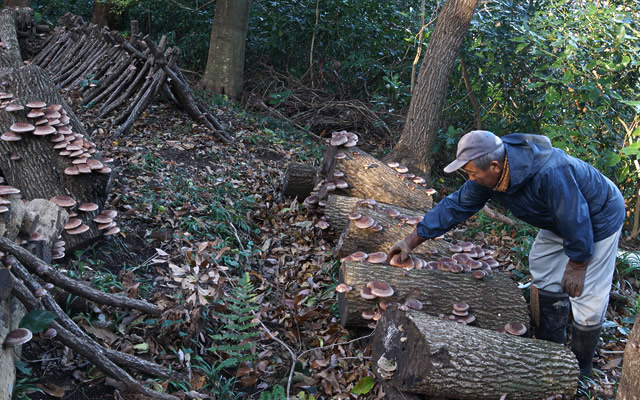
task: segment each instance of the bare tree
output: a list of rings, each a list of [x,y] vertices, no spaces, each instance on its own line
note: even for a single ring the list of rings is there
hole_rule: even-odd
[[[453,68],[460,48],[477,4],[477,0],[448,0],[441,11],[421,66],[417,83],[414,90],[403,132],[399,140],[388,157],[409,166],[430,173],[431,150],[433,146],[437,130],[440,126],[442,119],[442,113],[448,91],[450,74]]]

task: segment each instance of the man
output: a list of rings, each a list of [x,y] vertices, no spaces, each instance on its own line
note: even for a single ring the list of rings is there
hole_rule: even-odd
[[[404,260],[412,250],[426,240],[438,237],[481,210],[489,199],[494,198],[520,219],[540,229],[529,256],[533,296],[537,291],[540,316],[533,317],[540,322],[535,332],[537,338],[562,343],[566,342],[566,328],[570,306],[573,314],[572,337],[572,350],[578,359],[581,376],[590,375],[592,368],[592,359],[598,342],[606,308],[615,265],[617,245],[625,215],[623,196],[615,185],[593,167],[551,146],[549,139],[543,136],[515,133],[500,138],[487,131],[471,131],[458,142],[457,158],[444,169],[448,174],[462,168],[470,179],[457,191],[444,199],[426,215],[409,236],[391,247],[389,257],[399,254]]]

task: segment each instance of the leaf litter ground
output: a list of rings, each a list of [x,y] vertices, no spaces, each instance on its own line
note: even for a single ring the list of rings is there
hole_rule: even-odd
[[[319,162],[321,145],[301,135],[269,129],[265,124],[231,108],[219,112],[236,137],[236,143],[226,146],[215,141],[212,135],[169,106],[160,103],[138,121],[132,134],[115,139],[93,122],[92,109],[79,114],[106,157],[113,157],[116,174],[108,203],[119,212],[120,235],[101,241],[66,258],[58,267],[102,290],[145,298],[166,308],[160,319],[64,297],[59,300],[82,327],[108,347],[160,362],[186,375],[183,380],[140,379],[150,385],[173,392],[184,398],[265,398],[278,385],[299,398],[334,399],[360,398],[373,399],[385,397],[381,387],[372,385],[367,331],[345,330],[339,323],[335,290],[338,265],[332,254],[336,234],[315,228],[316,217],[307,213],[296,200],[279,198],[281,176],[290,162]],[[36,340],[24,347],[24,373],[20,374],[21,394],[31,398],[98,399],[130,399],[141,397],[121,391],[82,358],[56,343]],[[621,360],[633,304],[627,300],[637,295],[637,281],[619,279],[607,317],[608,324],[595,362],[602,378],[584,383],[578,398],[611,398],[621,371]],[[525,269],[517,260],[517,231],[478,231],[479,222],[473,218],[466,226],[451,233],[453,238],[470,239],[501,249],[500,263],[516,279],[525,281]],[[245,272],[252,283],[250,297],[243,299],[254,304],[250,324],[260,336],[235,344],[242,332],[230,328],[228,297],[235,294]],[[227,368],[215,369],[231,356],[240,360]],[[231,350],[220,346],[223,341]]]

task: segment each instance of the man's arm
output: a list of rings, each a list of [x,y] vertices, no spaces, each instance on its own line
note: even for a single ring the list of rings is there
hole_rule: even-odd
[[[401,261],[405,261],[411,251],[425,241],[442,235],[447,232],[459,223],[464,221],[483,208],[486,202],[491,196],[490,190],[472,181],[467,181],[459,190],[443,199],[438,205],[428,212],[410,235],[393,245],[388,253],[389,259],[399,253]]]

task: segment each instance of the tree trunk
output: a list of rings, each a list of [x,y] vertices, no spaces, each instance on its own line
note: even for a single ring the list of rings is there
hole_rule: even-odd
[[[384,214],[384,210],[390,207],[378,206],[377,203],[375,208],[360,205],[353,209],[353,212],[368,216],[374,219],[378,224],[382,225],[383,230],[377,232],[368,228],[364,229],[356,227],[354,222],[347,219],[346,227],[334,248],[334,253],[336,257],[341,258],[358,251],[363,251],[367,253],[382,251],[386,252],[398,241],[409,235],[416,227],[407,223],[396,217],[391,217]],[[414,249],[414,253],[430,253],[437,249],[437,254],[450,255],[448,249],[451,244],[442,240],[427,240],[419,246]],[[424,214],[420,212],[416,212],[404,209],[398,209],[391,207],[399,212],[410,211],[406,214],[400,214],[409,217],[417,217],[422,218]],[[327,215],[335,215],[333,210],[326,210]],[[334,220],[330,216],[330,221]]]
[[[0,39],[6,46],[0,46],[0,76],[2,73],[2,68],[18,68],[23,66],[16,29],[16,17],[17,13],[11,9],[3,9],[0,13]],[[3,88],[2,90],[7,90]]]
[[[372,300],[363,299],[360,295],[360,290],[373,280],[386,282],[394,289],[394,295],[387,300],[403,304],[409,298],[418,299],[422,304],[421,312],[435,316],[452,314],[453,303],[464,302],[470,306],[469,313],[476,317],[473,325],[482,328],[494,330],[502,328],[509,322],[519,322],[528,327],[529,315],[526,302],[520,290],[511,278],[500,272],[491,273],[481,280],[476,279],[466,272],[457,274],[435,270],[416,269],[409,271],[384,264],[372,264],[365,262],[344,261],[340,269],[339,282],[352,287],[348,293],[338,293],[338,300],[341,323],[345,326],[366,326],[368,321],[362,318],[362,312],[376,309],[380,299]]]
[[[282,184],[282,196],[294,198],[297,197],[300,202],[310,195],[314,187],[314,183],[317,173],[317,169],[314,167],[306,164],[292,163],[287,168],[283,177]]]
[[[105,203],[111,183],[112,174],[94,172],[73,176],[64,174],[65,169],[72,166],[72,158],[60,156],[48,137],[40,137],[24,132],[22,140],[14,142],[0,141],[0,152],[4,155],[8,154],[18,156],[18,161],[6,156],[0,157],[0,169],[8,184],[18,188],[25,199],[49,199],[58,195],[69,195],[79,203],[95,203],[102,207]],[[60,104],[69,118],[68,126],[77,136],[81,135],[85,145],[90,146],[85,130],[71,109],[65,104],[56,87],[42,69],[31,64],[20,68],[0,68],[0,79],[5,83],[3,90],[13,94],[13,98],[17,104],[23,105],[31,101],[43,101],[49,105]],[[84,220],[91,230],[78,235],[63,234],[63,238],[70,249],[78,247],[100,236],[101,233],[93,221]],[[33,123],[33,119],[27,119],[28,108],[22,111],[10,112],[0,109],[0,132],[7,132],[14,122],[29,122]],[[6,24],[10,24],[10,19],[6,17],[7,10],[3,10],[0,31],[7,30]],[[90,158],[99,159],[99,153],[93,153]],[[21,66],[22,60],[18,59]]]
[[[92,18],[91,22],[95,24],[101,28],[106,27],[112,28],[112,29],[116,28],[115,23],[117,20],[116,16],[112,12],[112,4],[107,0],[94,0],[93,5],[94,3]]]
[[[424,55],[417,82],[414,90],[402,135],[387,159],[401,160],[406,165],[430,173],[431,152],[437,131],[441,126],[443,108],[447,99],[450,75],[460,48],[477,4],[477,0],[447,0],[439,16],[427,50]]]
[[[571,398],[576,392],[578,380],[578,365],[575,356],[562,345],[546,341],[530,339],[440,320],[426,314],[413,311],[404,312],[394,307],[386,311],[379,323],[373,339],[372,357],[374,368],[379,373],[383,369],[392,374],[389,381],[401,390],[411,392],[457,399],[540,399],[559,394]]]
[[[218,94],[225,94],[235,99],[242,93],[243,79],[245,46],[251,0],[217,0],[215,14],[212,26],[207,64],[204,76],[200,83],[204,88]]]
[[[640,314],[635,321],[633,329],[628,339],[624,354],[623,368],[617,393],[616,400],[640,400]]]
[[[30,7],[30,0],[3,0],[2,7],[13,7],[11,8],[17,7],[21,7],[19,8],[26,7]]]
[[[340,191],[349,196],[370,199],[411,209],[426,212],[432,208],[432,197],[425,192],[426,188],[425,184],[416,184],[405,176],[369,154],[355,147],[347,148],[330,146],[325,155],[321,172],[322,176],[328,181],[334,180],[334,171],[340,171],[345,175],[339,178],[347,183],[349,187]],[[336,152],[345,154],[345,159],[335,159]],[[323,197],[321,189],[319,197]]]

